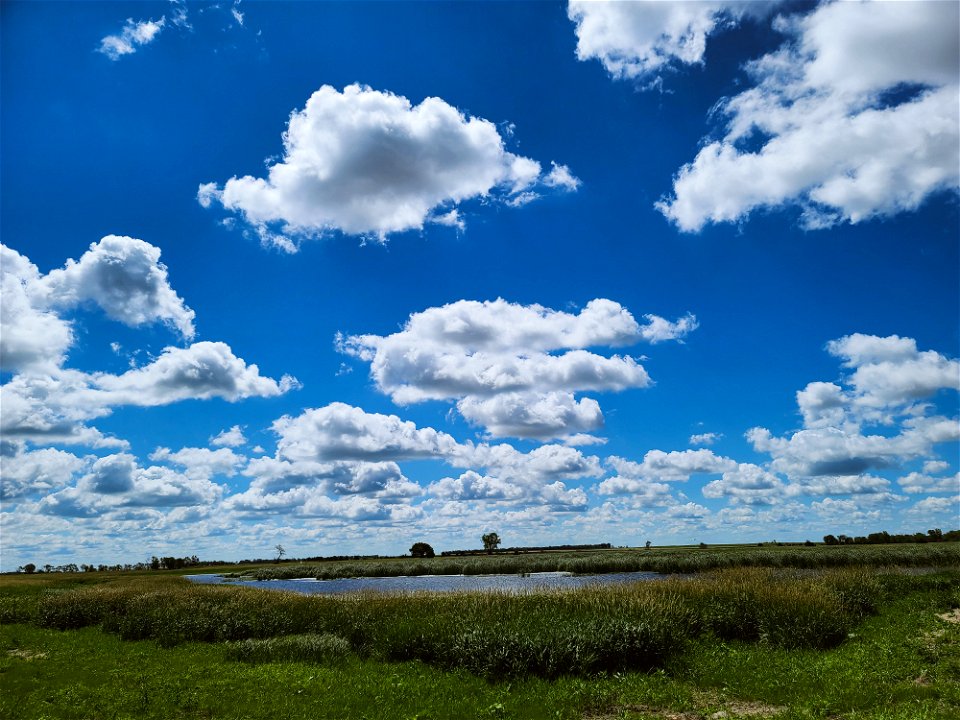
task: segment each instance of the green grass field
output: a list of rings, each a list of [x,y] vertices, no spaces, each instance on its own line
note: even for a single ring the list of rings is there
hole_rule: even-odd
[[[920,573],[876,566],[809,569],[743,567],[620,587],[592,588],[517,596],[494,594],[314,597],[228,586],[197,586],[163,573],[3,576],[0,586],[0,718],[554,718],[700,720],[741,717],[893,719],[960,718],[960,563]]]

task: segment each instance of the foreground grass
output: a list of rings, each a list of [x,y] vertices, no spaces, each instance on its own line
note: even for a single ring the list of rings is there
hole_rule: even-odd
[[[519,596],[488,594],[311,597],[236,587],[195,586],[177,578],[153,575],[86,577],[11,578],[0,581],[0,718],[398,718],[589,718],[593,720],[704,720],[725,717],[768,717],[865,720],[945,720],[960,717],[960,622],[960,583],[960,567],[922,574],[864,568],[822,571],[746,568],[618,587],[592,588]]]
[[[890,598],[843,643],[832,650],[787,649],[767,643],[702,636],[655,672],[604,673],[582,678],[564,676],[551,681],[529,678],[492,683],[463,670],[442,670],[417,662],[389,662],[340,652],[316,662],[285,661],[237,662],[231,644],[189,642],[167,648],[154,641],[124,641],[94,626],[65,632],[12,623],[0,626],[0,718],[72,718],[359,718],[393,720],[460,718],[690,720],[724,717],[841,718],[852,720],[945,720],[960,717],[960,625],[938,618],[960,604],[956,573],[917,582],[902,578],[885,579]]]

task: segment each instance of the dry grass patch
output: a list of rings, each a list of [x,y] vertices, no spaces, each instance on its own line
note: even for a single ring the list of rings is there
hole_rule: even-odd
[[[27,661],[43,659],[47,657],[47,653],[25,649],[13,649],[7,651],[7,656]]]
[[[949,623],[954,624],[960,624],[960,608],[955,608],[948,612],[938,615],[939,618]]]
[[[775,717],[787,711],[786,707],[776,706],[756,701],[734,700],[723,700],[713,692],[696,692],[693,698],[694,710],[682,710],[659,708],[646,705],[637,705],[629,704],[613,706],[601,714],[586,714],[584,720],[735,720],[739,719],[752,720],[762,720]]]

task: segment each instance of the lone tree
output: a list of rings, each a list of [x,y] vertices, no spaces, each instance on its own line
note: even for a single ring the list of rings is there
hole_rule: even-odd
[[[279,563],[284,555],[286,554],[285,548],[280,544],[276,544],[275,548],[277,555],[275,562]]]
[[[435,557],[434,549],[428,543],[422,542],[415,542],[410,550],[411,556],[415,558],[431,558]]]
[[[488,554],[492,554],[495,549],[501,544],[501,540],[499,536],[496,532],[493,532],[482,535],[482,539],[483,545]]]

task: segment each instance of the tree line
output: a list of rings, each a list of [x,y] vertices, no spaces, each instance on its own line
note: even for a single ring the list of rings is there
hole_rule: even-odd
[[[827,545],[864,544],[919,543],[953,541],[960,541],[960,530],[952,530],[944,533],[940,528],[930,529],[925,533],[919,532],[911,534],[892,534],[886,531],[871,533],[865,536],[849,536],[842,534],[836,536],[831,534],[824,536],[823,541]]]

